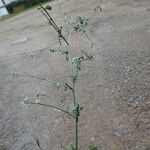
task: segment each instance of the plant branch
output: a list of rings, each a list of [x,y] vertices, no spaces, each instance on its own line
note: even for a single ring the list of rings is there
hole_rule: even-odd
[[[41,11],[42,13],[46,17],[50,24],[53,26],[57,33],[58,33],[58,37],[62,38],[66,44],[69,45],[68,41],[66,40],[66,38],[62,35],[62,27],[60,29],[55,22],[46,9],[46,8],[43,7],[39,2],[39,5],[43,11]],[[43,11],[45,11],[43,12]],[[44,13],[45,12],[45,13]]]
[[[43,81],[46,81],[55,85],[59,84],[58,83],[58,82],[53,81],[43,77],[38,77],[27,73],[23,74],[13,73],[13,75],[19,77],[19,76],[22,77],[28,77],[32,78]]]
[[[67,114],[75,119],[76,119],[76,116],[63,109],[56,106],[55,106],[48,104],[41,103],[37,102],[33,102],[28,100],[26,100],[25,99],[24,104],[30,105],[31,104],[35,105],[39,105],[53,108],[57,110],[59,110]]]

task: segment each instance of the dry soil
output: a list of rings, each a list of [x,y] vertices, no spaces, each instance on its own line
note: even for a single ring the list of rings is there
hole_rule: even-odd
[[[88,26],[87,30],[89,35],[94,43],[93,49],[88,48],[87,39],[83,36],[82,40],[85,43],[77,45],[77,41],[81,39],[76,35],[73,36],[73,52],[75,57],[83,47],[88,51],[95,53],[94,60],[83,64],[76,90],[77,98],[84,108],[80,118],[80,150],[87,150],[90,143],[95,143],[99,146],[99,150],[150,150],[150,0],[103,0],[102,7],[103,11],[97,14]],[[74,143],[74,123],[66,115],[54,110],[35,106],[29,108],[23,107],[21,103],[26,97],[31,98],[35,97],[38,91],[46,92],[49,97],[42,100],[42,102],[62,105],[60,101],[62,101],[69,106],[70,94],[57,89],[47,83],[42,81],[38,81],[28,78],[21,78],[13,79],[11,73],[14,71],[20,73],[27,72],[34,75],[48,77],[53,80],[65,82],[69,77],[66,68],[66,60],[61,56],[52,54],[45,49],[58,38],[57,36],[40,12],[35,9],[32,9],[16,16],[0,22],[0,150],[39,150],[36,142],[38,139],[43,150],[61,150],[60,144],[66,147]],[[51,2],[52,8],[52,16],[56,19],[58,24],[63,25],[62,13],[67,13],[71,16],[75,17],[80,15],[89,16],[97,5],[98,0],[61,0]],[[58,8],[58,3],[61,5],[62,11]]]

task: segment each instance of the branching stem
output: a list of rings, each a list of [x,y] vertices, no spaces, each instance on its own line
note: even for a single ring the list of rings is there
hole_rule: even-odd
[[[66,38],[62,35],[62,29],[58,27],[57,25],[46,9],[46,8],[43,7],[39,2],[39,5],[41,7],[42,10],[41,11],[43,15],[47,18],[48,21],[49,21],[50,25],[52,25],[58,34],[59,37],[62,38],[67,45],[69,45],[68,41],[66,40]],[[44,10],[42,11],[42,10]],[[43,12],[43,11],[45,11]],[[44,13],[45,12],[45,13]]]
[[[75,119],[78,118],[76,116],[63,109],[56,106],[51,105],[49,104],[45,104],[37,102],[27,101],[24,102],[27,104],[31,104],[44,106],[53,108],[57,110],[59,110],[67,114]]]
[[[53,108],[57,110],[59,110],[67,114],[75,119],[75,150],[79,150],[79,129],[79,122],[80,110],[81,110],[80,106],[77,102],[76,98],[75,87],[76,81],[78,77],[78,72],[80,69],[80,64],[76,64],[76,70],[73,69],[75,69],[74,66],[73,57],[71,51],[71,33],[76,29],[74,28],[70,33],[69,30],[69,26],[67,29],[68,36],[67,40],[66,38],[62,33],[62,28],[61,26],[59,27],[51,16],[49,12],[48,12],[46,7],[43,7],[38,1],[40,8],[41,9],[39,9],[46,18],[51,26],[52,26],[58,35],[58,39],[61,46],[61,39],[64,41],[67,46],[67,58],[70,74],[70,76],[72,84],[72,88],[70,88],[72,92],[73,97],[73,101],[75,108],[75,114],[73,109],[73,112],[71,112],[68,111],[53,105],[45,104],[39,102],[25,101],[25,104],[31,104],[44,106]],[[55,82],[46,78],[38,77],[26,73],[23,75],[19,75],[21,76],[25,76],[33,78],[40,80],[43,80],[51,83],[57,86],[58,82]],[[83,51],[83,53],[86,57],[84,58],[83,56],[82,60],[90,60],[93,58],[92,55],[88,55],[87,53]],[[86,26],[84,26],[80,28],[80,31],[84,31],[83,32],[90,42],[92,42],[90,38],[87,34],[85,30],[82,29]],[[95,10],[94,14],[87,20],[89,21],[95,16],[96,12]],[[66,26],[67,24],[67,22],[63,16],[63,18],[64,19]],[[78,60],[78,63],[81,63],[81,61]],[[59,86],[61,86],[60,84]],[[69,85],[68,87],[70,87]]]

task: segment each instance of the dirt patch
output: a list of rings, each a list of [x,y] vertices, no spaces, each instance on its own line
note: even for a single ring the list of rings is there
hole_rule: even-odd
[[[81,72],[77,90],[78,100],[85,107],[81,117],[80,128],[80,149],[87,150],[87,146],[92,141],[98,144],[101,150],[146,150],[150,149],[150,121],[149,117],[150,113],[150,103],[149,99],[150,95],[150,39],[150,23],[149,12],[150,0],[134,1],[127,0],[124,2],[120,0],[105,0],[102,5],[103,12],[98,15],[88,27],[88,33],[94,41],[94,46],[91,51],[95,53],[95,59],[92,63],[83,64],[83,71]],[[73,123],[69,118],[58,112],[40,107],[35,107],[27,109],[22,107],[21,103],[25,97],[33,98],[37,92],[42,91],[47,92],[50,97],[42,101],[54,104],[56,103],[61,104],[62,99],[69,104],[69,93],[58,91],[53,87],[46,83],[25,78],[13,79],[11,75],[12,70],[20,73],[27,72],[35,75],[47,77],[54,80],[63,81],[67,81],[68,77],[66,70],[65,60],[62,56],[52,55],[47,51],[43,50],[56,40],[56,36],[51,27],[47,26],[47,22],[37,10],[31,10],[18,16],[11,18],[0,23],[0,116],[0,150],[38,150],[36,142],[37,138],[40,142],[43,150],[49,149],[54,150],[61,149],[60,144],[67,146],[74,142],[73,129]],[[96,5],[99,0],[83,0],[63,1],[59,1],[62,5],[62,10],[69,12],[74,16],[83,14],[88,16]],[[62,24],[61,14],[58,10],[57,1],[51,3],[53,10],[52,15]],[[13,41],[28,38],[26,42],[11,44]],[[75,55],[78,53],[75,48]],[[33,58],[30,56],[37,54]]]

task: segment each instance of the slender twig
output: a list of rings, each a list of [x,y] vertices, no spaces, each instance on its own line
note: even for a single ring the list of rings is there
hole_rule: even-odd
[[[59,9],[61,13],[61,15],[65,24],[67,34],[68,32],[69,34],[69,26],[68,28],[69,25],[67,20],[64,16],[63,12],[59,3],[57,1],[57,3],[59,7]]]
[[[47,104],[37,102],[33,102],[28,100],[23,103],[31,105],[29,104],[38,105],[39,105],[53,108],[57,110],[59,110],[63,112],[76,119],[76,116],[63,109],[53,105]]]
[[[79,117],[80,111],[79,113],[80,109],[79,111],[80,108],[79,103],[76,108],[76,150],[78,150],[79,145],[78,147],[79,135],[78,137],[79,130],[78,132],[79,124]]]
[[[46,9],[39,3],[40,7],[44,10],[49,19],[53,24],[56,30],[59,30],[58,26],[56,24]]]
[[[79,129],[78,125],[79,121],[78,122],[78,117],[77,115],[76,122],[76,150],[78,150],[78,143],[79,139],[78,134],[78,127]]]
[[[72,92],[73,96],[74,105],[76,105],[76,101],[75,88],[75,83],[73,81],[73,88]]]
[[[14,76],[27,77],[33,78],[38,80],[45,81],[46,81],[53,84],[57,84],[59,83],[52,80],[47,79],[47,78],[35,76],[27,73],[23,74],[13,73]]]
[[[61,37],[67,45],[69,45],[68,41],[66,40],[66,38],[62,35],[62,29],[57,26],[57,25],[46,9],[46,8],[43,7],[39,2],[39,5],[43,11],[41,11],[42,13],[47,19],[49,22],[53,26],[57,33],[57,32],[59,37]],[[45,11],[43,12],[43,11]],[[44,13],[44,12],[46,12]]]
[[[39,140],[37,140],[37,144],[40,150],[42,150],[42,148],[41,148]]]

